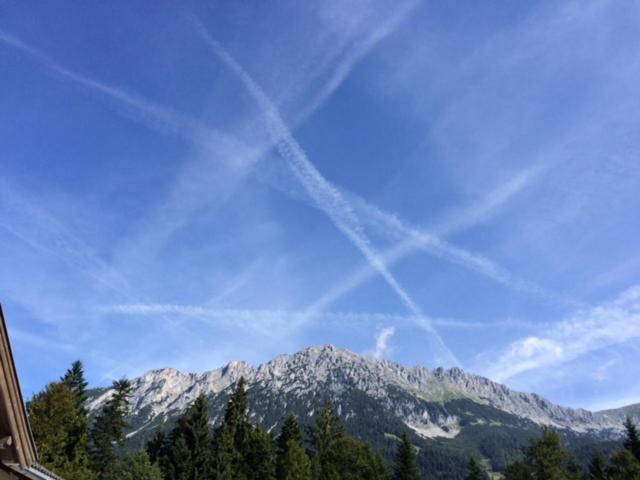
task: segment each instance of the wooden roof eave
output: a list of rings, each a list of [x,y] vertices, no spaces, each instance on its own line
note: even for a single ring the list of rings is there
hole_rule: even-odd
[[[2,309],[0,304],[0,393],[1,403],[4,407],[0,414],[6,418],[12,440],[12,445],[5,447],[13,449],[15,460],[23,469],[29,468],[37,459],[37,451],[30,428],[16,370]]]

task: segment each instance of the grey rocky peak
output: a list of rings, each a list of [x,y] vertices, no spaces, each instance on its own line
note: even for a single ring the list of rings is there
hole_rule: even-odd
[[[432,371],[421,367],[408,368],[391,361],[364,356],[330,345],[310,347],[291,355],[281,355],[255,368],[245,362],[233,361],[223,367],[203,373],[184,373],[172,368],[153,370],[133,380],[132,412],[149,423],[159,416],[169,417],[177,415],[201,393],[213,398],[220,394],[229,392],[240,378],[244,377],[249,388],[259,389],[260,395],[272,398],[311,398],[329,394],[338,404],[346,392],[357,391],[373,399],[420,435],[426,437],[454,437],[460,430],[460,417],[453,413],[435,413],[428,405],[444,405],[455,400],[466,400],[497,409],[541,425],[548,425],[577,432],[617,432],[621,430],[620,415],[609,412],[596,412],[559,406],[535,394],[514,391],[503,385],[455,367],[450,369],[438,368]],[[89,410],[97,410],[111,393],[107,390],[89,401]],[[310,416],[313,408],[307,399]]]

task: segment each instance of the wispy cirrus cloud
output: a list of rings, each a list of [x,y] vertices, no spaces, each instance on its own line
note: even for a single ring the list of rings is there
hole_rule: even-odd
[[[130,287],[128,280],[124,275],[107,262],[92,248],[84,241],[67,228],[58,218],[44,208],[36,201],[10,185],[7,181],[0,179],[0,227],[10,234],[24,242],[37,251],[52,256],[87,275],[99,284],[130,299],[129,293]]]
[[[511,343],[485,371],[489,377],[499,381],[503,381],[515,376],[529,371],[551,367],[569,362],[587,353],[629,341],[640,336],[640,286],[636,285],[619,294],[614,300],[588,309],[580,310],[566,319],[545,328],[546,334],[528,336]]]

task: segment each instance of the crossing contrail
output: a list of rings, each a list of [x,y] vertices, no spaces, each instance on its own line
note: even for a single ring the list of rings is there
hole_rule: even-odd
[[[389,270],[369,240],[354,210],[338,189],[325,179],[312,163],[282,119],[276,107],[261,88],[235,59],[214,39],[210,37],[201,24],[196,21],[196,26],[215,54],[239,79],[258,106],[264,118],[266,127],[274,145],[282,157],[286,159],[294,175],[319,208],[325,213],[338,229],[356,246],[371,265],[382,277],[412,314],[423,319],[421,326],[433,336],[439,347],[445,354],[448,360],[458,364],[457,360],[416,303],[404,289]]]

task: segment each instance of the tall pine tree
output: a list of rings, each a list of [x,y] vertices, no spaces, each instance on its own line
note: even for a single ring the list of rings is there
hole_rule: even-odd
[[[249,452],[251,426],[248,421],[248,404],[244,378],[240,378],[235,390],[228,401],[223,423],[216,431],[214,435],[214,470],[216,480],[246,480],[248,468],[245,461]]]
[[[420,480],[420,476],[416,462],[416,455],[415,448],[411,443],[408,434],[404,432],[397,450],[394,468],[394,480]]]
[[[87,398],[86,392],[86,388],[88,384],[86,380],[85,380],[83,364],[80,360],[75,360],[61,379],[62,383],[67,383],[76,395],[79,406],[80,404],[84,409],[84,404]]]
[[[249,446],[245,462],[247,466],[246,476],[250,480],[275,480],[276,476],[276,454],[275,443],[269,434],[258,426],[251,431],[249,441]]]
[[[309,457],[302,445],[290,439],[284,452],[278,458],[278,480],[312,480],[312,465]]]
[[[84,403],[87,401],[86,388],[88,384],[85,379],[83,366],[81,360],[75,360],[60,381],[67,384],[74,393],[76,400],[76,406],[78,415],[80,419],[73,429],[70,433],[71,439],[67,452],[67,456],[72,459],[77,455],[80,463],[86,464],[88,460],[88,448],[89,416]]]
[[[157,429],[154,434],[152,438],[147,442],[146,449],[149,458],[152,463],[160,463],[160,460],[166,451],[167,443],[167,438],[164,430],[164,426],[161,424]]]
[[[303,446],[303,442],[302,433],[296,416],[290,413],[287,417],[281,429],[280,434],[277,439],[277,467],[276,476],[278,480],[292,480],[298,478],[306,478],[311,476],[311,465],[310,460]]]
[[[115,449],[118,446],[122,445],[125,439],[124,431],[127,426],[126,418],[128,414],[129,400],[132,388],[131,383],[125,379],[114,381],[113,388],[114,392],[104,405],[101,411],[96,418],[91,434],[91,457],[93,468],[101,477],[110,478],[118,460]]]
[[[213,474],[213,462],[212,439],[208,409],[208,402],[205,396],[201,394],[189,405],[180,417],[168,438],[165,436],[162,426],[158,428],[154,436],[147,444],[147,450],[150,460],[159,464],[167,480],[209,480]]]
[[[543,427],[542,438],[532,440],[529,445],[524,451],[525,455],[525,463],[529,468],[533,477],[537,479],[554,480],[565,480],[567,476],[566,464],[568,456],[561,443],[560,438],[556,432],[548,427]]]
[[[315,425],[309,429],[312,447],[314,451],[313,462],[314,476],[319,480],[331,480],[336,477],[335,466],[331,463],[332,451],[337,441],[342,438],[345,434],[344,428],[334,413],[331,405],[327,402],[324,407],[316,414]]]
[[[624,425],[626,432],[626,438],[624,443],[624,447],[631,452],[638,461],[640,461],[640,437],[637,430],[637,427],[631,418],[627,417]]]
[[[186,410],[179,420],[177,427],[184,438],[191,455],[191,464],[193,470],[191,480],[207,480],[210,476],[212,470],[213,462],[211,446],[210,421],[208,411],[208,403],[205,396],[201,394],[195,400]]]

